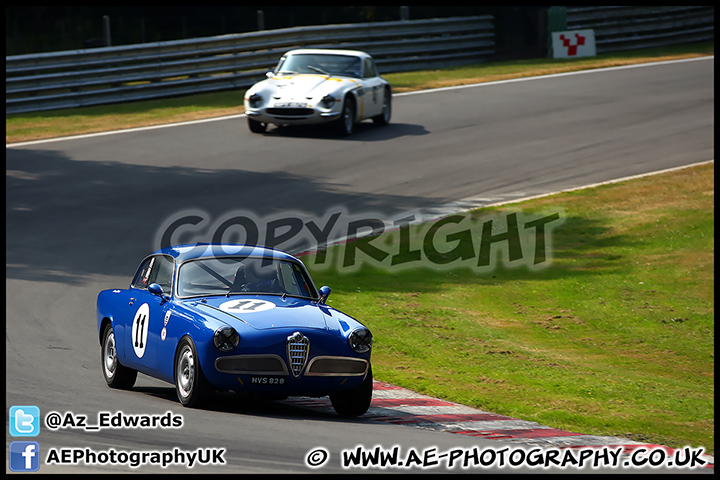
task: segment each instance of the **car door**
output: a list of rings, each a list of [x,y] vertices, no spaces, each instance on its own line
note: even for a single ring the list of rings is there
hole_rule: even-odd
[[[168,299],[172,291],[172,276],[174,263],[173,258],[165,255],[156,255],[148,258],[142,263],[134,279],[129,292],[128,311],[129,313],[124,321],[127,326],[125,338],[125,354],[128,365],[146,373],[150,373],[158,368],[158,353],[165,316],[169,309],[171,304]],[[149,292],[148,287],[154,283],[159,284],[166,295],[162,296]]]
[[[379,76],[372,58],[366,57],[363,62],[363,81],[365,94],[364,103],[364,118],[370,118],[379,115],[382,110],[384,91],[384,83],[381,77]]]

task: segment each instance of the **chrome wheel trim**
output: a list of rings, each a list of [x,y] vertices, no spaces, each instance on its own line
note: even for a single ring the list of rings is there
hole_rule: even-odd
[[[354,121],[353,114],[353,110],[349,102],[346,103],[343,109],[343,118],[345,130],[347,133],[351,133],[352,131]]]
[[[192,392],[195,373],[194,357],[191,348],[186,344],[182,349],[179,355],[176,371],[176,382],[179,394],[184,398],[187,398]]]
[[[112,379],[116,372],[118,363],[114,335],[111,331],[106,337],[103,349],[103,365],[105,374],[108,379]]]
[[[391,104],[390,95],[386,92],[384,96],[384,100],[382,112],[383,118],[386,123],[389,122],[391,115]]]

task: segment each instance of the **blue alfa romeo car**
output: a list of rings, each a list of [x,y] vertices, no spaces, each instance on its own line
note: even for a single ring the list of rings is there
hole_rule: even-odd
[[[215,390],[268,395],[272,397],[303,396],[329,396],[336,412],[343,416],[359,416],[367,411],[372,397],[371,332],[355,319],[325,304],[330,291],[328,287],[316,288],[302,262],[291,255],[272,249],[246,245],[202,244],[167,247],[150,255],[142,261],[128,289],[101,290],[97,300],[97,321],[104,378],[111,388],[131,389],[139,372],[174,384],[179,400],[186,407],[202,406]]]

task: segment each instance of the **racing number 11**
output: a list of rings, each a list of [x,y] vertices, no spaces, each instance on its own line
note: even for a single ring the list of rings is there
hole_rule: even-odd
[[[260,301],[254,302],[250,300],[240,301],[227,309],[232,310],[236,310],[251,311],[257,308],[266,304],[264,301]],[[252,305],[246,305],[252,302]]]
[[[142,358],[146,350],[149,325],[149,307],[147,303],[145,303],[138,309],[134,317],[133,323],[131,328],[132,336],[133,349],[138,358]]]
[[[141,336],[144,330],[146,318],[146,315],[140,313],[136,322],[136,330],[134,347],[144,348],[143,340]]]
[[[273,308],[277,305],[273,303],[265,300],[257,300],[250,299],[246,300],[231,300],[220,305],[220,309],[236,315],[245,313],[262,312]]]

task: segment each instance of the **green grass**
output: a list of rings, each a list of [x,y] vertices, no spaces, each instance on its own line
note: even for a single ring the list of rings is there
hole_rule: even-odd
[[[169,123],[243,113],[243,90],[207,93],[173,98],[40,112],[6,115],[6,144],[24,141]],[[714,54],[714,41],[678,46],[599,55],[591,58],[571,59],[541,59],[495,62],[441,70],[429,70],[385,75],[397,92],[531,76],[664,60],[694,57]]]
[[[24,141],[114,130],[178,122],[242,113],[243,95],[244,91],[229,91],[225,92],[199,94],[190,96],[106,105],[6,115],[6,144]]]
[[[499,219],[511,212],[541,216],[549,210],[562,211],[562,223],[552,231],[552,260],[545,269],[508,268],[501,262],[493,271],[481,272],[471,268],[424,268],[401,271],[363,267],[354,272],[314,267],[313,256],[305,260],[317,282],[332,286],[331,305],[365,322],[374,333],[373,369],[377,379],[478,408],[579,433],[618,436],[677,447],[690,445],[714,452],[714,168],[713,164],[661,175],[559,195],[502,208],[484,209],[474,213],[481,218]],[[328,250],[328,259],[336,258],[346,246]]]

